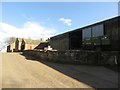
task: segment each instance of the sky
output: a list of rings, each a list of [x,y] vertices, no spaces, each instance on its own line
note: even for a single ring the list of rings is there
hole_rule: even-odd
[[[118,9],[118,14],[120,17],[120,2],[119,0]]]
[[[0,43],[1,41],[0,47],[3,43],[1,42],[4,42],[5,38],[14,37],[28,38],[37,39],[42,38],[46,39],[52,36],[53,36],[69,31],[79,28],[105,20],[111,18],[116,17],[118,14],[118,3],[116,2],[2,2],[1,4],[0,2],[0,7],[2,7],[2,13],[1,11],[0,17],[2,17],[2,21],[0,21]]]

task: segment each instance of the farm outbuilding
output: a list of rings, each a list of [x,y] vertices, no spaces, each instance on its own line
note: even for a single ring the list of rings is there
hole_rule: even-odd
[[[58,50],[62,51],[67,50],[72,50],[89,49],[93,49],[91,50],[96,49],[94,50],[99,49],[103,51],[120,51],[120,16],[119,16],[106,20],[90,25],[80,28],[58,35],[55,36],[50,38],[50,44],[52,48]]]

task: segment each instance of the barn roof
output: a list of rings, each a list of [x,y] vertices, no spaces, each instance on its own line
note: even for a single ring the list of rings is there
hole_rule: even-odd
[[[39,45],[34,48],[35,49],[44,49],[44,47],[48,47],[48,42],[41,42]]]

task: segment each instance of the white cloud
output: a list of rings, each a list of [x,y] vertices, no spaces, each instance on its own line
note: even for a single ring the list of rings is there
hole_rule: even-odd
[[[72,20],[70,19],[60,18],[59,21],[63,22],[63,24],[70,26],[72,25]]]
[[[29,37],[33,39],[44,38],[46,39],[47,38],[50,36],[51,36],[57,31],[53,28],[48,28],[41,25],[35,22],[28,22],[24,23],[24,24],[22,28],[18,28],[12,25],[5,23],[0,23],[0,29],[1,27],[0,32],[0,38],[9,37],[13,37],[11,36],[15,37],[28,38],[29,38]]]
[[[18,28],[12,25],[6,23],[0,22],[0,43],[1,43],[3,44],[0,44],[0,48],[1,47],[5,44],[3,43],[1,42],[4,42],[5,39],[11,37],[15,37],[26,38],[37,39],[42,38],[46,39],[52,36],[56,33],[56,30],[53,28],[51,28],[45,27],[35,22],[28,22],[24,23],[23,27],[22,28]]]

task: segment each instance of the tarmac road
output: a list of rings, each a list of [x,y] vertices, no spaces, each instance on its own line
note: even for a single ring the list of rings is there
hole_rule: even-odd
[[[69,65],[57,63],[48,62],[44,61],[39,61],[41,62],[36,61],[35,59],[28,56],[24,56],[19,54],[21,53],[2,53],[2,88],[103,88],[117,88],[118,86],[118,73],[110,70],[103,67],[98,66],[94,66],[76,65]]]

